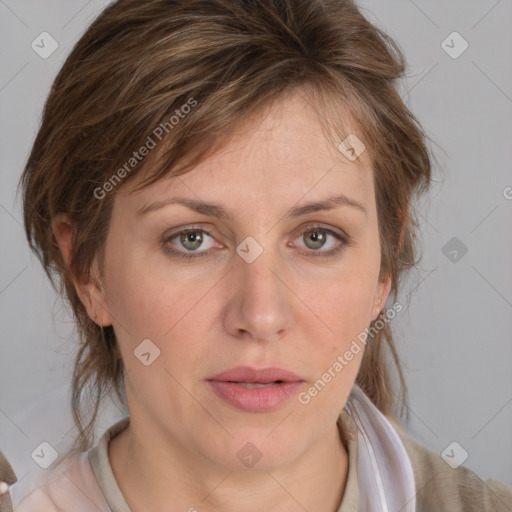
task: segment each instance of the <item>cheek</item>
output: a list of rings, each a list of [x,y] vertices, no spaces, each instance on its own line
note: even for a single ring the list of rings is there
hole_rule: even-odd
[[[309,421],[313,422],[320,428],[335,421],[339,412],[344,405],[357,376],[366,345],[359,336],[370,324],[370,298],[374,289],[374,283],[363,280],[354,273],[350,278],[344,279],[325,289],[323,294],[318,294],[315,311],[319,311],[320,323],[329,327],[319,332],[319,321],[315,322],[316,330],[312,327],[306,334],[308,341],[304,351],[307,353],[308,365],[311,370],[310,381],[297,397],[300,411],[310,416]]]
[[[179,274],[171,280],[169,274],[164,277],[162,269],[156,268],[153,262],[142,254],[138,254],[136,246],[129,246],[128,242],[116,244],[113,240],[112,245],[120,248],[111,252],[108,266],[107,297],[108,306],[114,326],[118,325],[116,330],[122,339],[128,337],[134,342],[139,339],[150,338],[157,338],[173,327],[173,323],[183,307],[182,292],[179,288]]]
[[[347,267],[334,279],[327,282],[310,294],[309,302],[314,305],[313,309],[330,329],[338,342],[342,342],[367,327],[371,321],[377,283],[377,272],[371,266],[363,267]]]
[[[317,406],[328,411],[336,411],[343,403],[356,378],[365,349],[365,331],[370,325],[378,273],[378,268],[375,262],[363,266],[360,258],[355,265],[347,265],[341,270],[335,281],[323,281],[322,285],[309,292],[308,303],[313,304],[312,310],[318,315],[306,335],[308,359],[313,370],[314,383],[302,396],[301,405],[313,400]],[[304,317],[301,321],[303,325],[308,325]]]
[[[185,285],[179,275],[165,274],[148,264],[142,265],[133,258],[127,257],[111,268],[108,291],[111,299],[108,304],[126,371],[126,383],[128,395],[132,397],[132,404],[144,403],[157,416],[159,406],[164,403],[172,407],[176,414],[186,415],[188,410],[194,407],[182,385],[190,378],[190,372],[204,356],[199,342],[205,338],[200,331],[202,323],[193,320],[204,313],[204,307],[201,307],[201,298],[204,293],[203,288],[191,287],[188,281]],[[149,364],[145,366],[143,354],[148,353]]]
[[[155,343],[160,351],[159,358],[151,364],[151,368],[170,368],[177,375],[202,357],[201,353],[204,348],[201,343],[208,328],[208,318],[212,316],[209,312],[213,306],[210,301],[203,300],[206,292],[213,285],[209,283],[197,284],[201,282],[182,275],[179,270],[174,269],[170,272],[170,267],[152,263],[150,258],[137,257],[137,253],[126,251],[124,258],[113,258],[109,266],[108,295],[108,307],[126,367],[138,373],[140,369],[140,363],[134,356],[134,351],[146,338]]]

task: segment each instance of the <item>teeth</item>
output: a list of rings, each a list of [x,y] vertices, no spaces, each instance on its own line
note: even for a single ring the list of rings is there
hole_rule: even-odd
[[[273,386],[278,383],[275,382],[267,383],[264,384],[262,383],[246,383],[238,382],[237,384],[240,386],[248,389],[261,388]]]

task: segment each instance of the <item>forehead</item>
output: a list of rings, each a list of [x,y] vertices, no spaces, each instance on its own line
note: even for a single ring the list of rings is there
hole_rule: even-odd
[[[321,110],[301,91],[297,91],[275,102],[268,108],[250,118],[232,134],[221,150],[198,164],[191,170],[179,176],[166,177],[134,193],[127,187],[120,190],[120,201],[127,201],[140,207],[148,201],[179,194],[198,199],[219,198],[226,204],[251,198],[273,202],[289,198],[298,201],[302,197],[310,200],[330,194],[335,189],[363,197],[373,194],[373,180],[369,152],[365,148],[355,160],[346,150],[359,141],[364,144],[357,134],[362,135],[347,113],[344,120],[345,130],[340,134],[323,118]],[[144,179],[151,167],[141,172],[140,178]],[[139,175],[133,185],[139,183]],[[360,151],[362,146],[354,149]]]

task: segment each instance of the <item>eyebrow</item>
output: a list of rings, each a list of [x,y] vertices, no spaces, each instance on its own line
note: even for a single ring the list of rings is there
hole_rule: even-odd
[[[161,201],[157,201],[144,206],[137,211],[137,217],[140,217],[171,204],[181,204],[198,213],[221,219],[229,220],[233,221],[233,215],[220,205],[187,198],[170,198]],[[292,207],[285,216],[285,218],[294,218],[314,212],[334,209],[339,206],[349,206],[363,213],[367,217],[367,212],[364,206],[357,201],[343,194],[337,196],[329,197],[320,201],[307,203],[303,205]]]

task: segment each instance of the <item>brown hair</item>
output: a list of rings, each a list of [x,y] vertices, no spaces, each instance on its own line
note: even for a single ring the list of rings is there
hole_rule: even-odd
[[[125,404],[123,366],[112,326],[102,328],[91,320],[74,287],[75,278],[89,274],[94,255],[102,254],[116,191],[148,167],[152,171],[137,189],[170,175],[181,175],[203,159],[215,153],[246,120],[293,89],[311,92],[310,101],[338,144],[350,133],[342,116],[343,108],[356,123],[355,131],[370,152],[375,184],[381,247],[381,276],[390,275],[395,299],[401,274],[416,264],[414,242],[417,225],[412,204],[413,195],[428,188],[431,178],[431,162],[423,131],[396,91],[396,81],[404,75],[405,61],[399,47],[378,28],[370,23],[351,0],[120,0],[108,6],[90,26],[72,50],[54,82],[45,105],[42,122],[20,182],[23,192],[24,223],[30,247],[37,255],[55,289],[55,275],[59,278],[61,296],[66,296],[76,317],[80,344],[74,367],[72,409],[79,433],[74,445],[86,450],[91,445],[96,417],[103,397],[114,391],[121,404]],[[376,406],[387,415],[396,404],[386,360],[389,355],[394,362],[404,404],[407,390],[388,322],[368,340],[357,381]],[[58,213],[67,213],[73,222],[73,243],[69,266],[65,264],[50,224]],[[161,133],[165,149],[135,162],[133,153]],[[157,165],[147,165],[159,153]],[[177,167],[187,156],[187,165]]]

